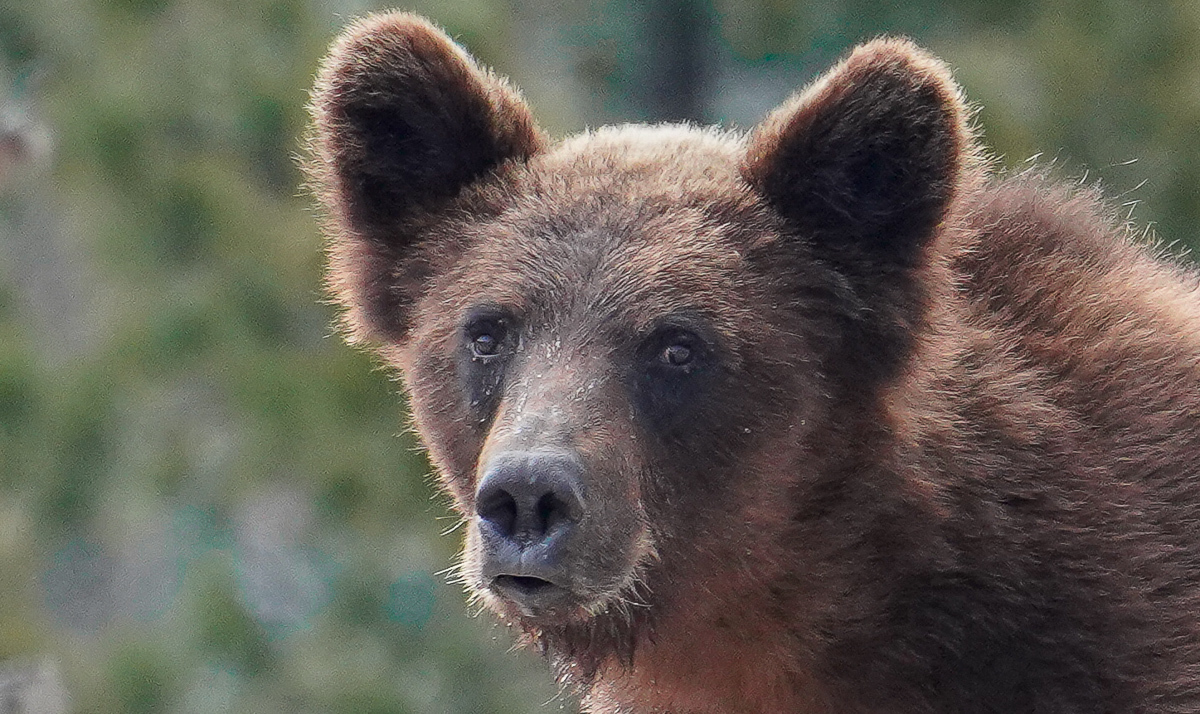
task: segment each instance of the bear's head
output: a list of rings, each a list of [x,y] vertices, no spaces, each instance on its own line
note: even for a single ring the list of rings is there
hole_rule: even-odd
[[[610,658],[628,654],[668,619],[727,620],[748,600],[769,593],[785,570],[791,587],[806,587],[796,567],[836,568],[836,538],[810,553],[797,524],[820,517],[839,496],[830,473],[853,468],[851,452],[872,415],[874,394],[903,367],[939,290],[951,289],[937,245],[953,227],[954,205],[978,171],[964,104],[945,67],[905,40],[881,39],[860,47],[832,71],[774,111],[748,135],[678,125],[608,127],[553,143],[539,130],[518,93],[420,17],[391,13],[360,20],[335,43],[314,87],[311,178],[327,212],[331,284],[351,340],[372,342],[404,376],[417,429],[467,528],[463,577],[486,604],[586,674]]]

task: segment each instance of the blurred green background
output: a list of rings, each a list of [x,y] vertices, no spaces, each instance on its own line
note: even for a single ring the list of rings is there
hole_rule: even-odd
[[[376,5],[351,0],[0,0],[0,701],[8,712],[131,712],[510,713],[573,710],[534,655],[509,653],[510,634],[470,610],[445,574],[460,539],[403,418],[403,397],[377,362],[340,344],[321,291],[321,240],[295,161],[306,119],[304,105],[316,64],[339,26]],[[1035,154],[1075,180],[1101,180],[1117,204],[1139,207],[1134,219],[1181,248],[1200,244],[1200,3],[1133,0],[907,0],[766,0],[557,2],[446,0],[416,3],[485,61],[517,80],[545,125],[557,135],[608,122],[683,119],[748,126],[856,42],[885,32],[911,35],[951,62],[979,113],[987,142],[1008,167],[1021,168]]]

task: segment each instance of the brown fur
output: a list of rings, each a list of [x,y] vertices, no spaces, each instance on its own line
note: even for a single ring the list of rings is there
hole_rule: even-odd
[[[517,624],[596,714],[775,712],[1179,712],[1200,710],[1200,502],[1200,278],[1133,241],[1093,194],[1036,176],[989,176],[948,69],[905,40],[873,41],[773,113],[749,137],[681,126],[606,128],[553,144],[541,136],[519,96],[419,17],[392,13],[357,22],[334,46],[314,89],[312,181],[328,214],[331,290],[345,309],[350,338],[373,341],[406,378],[417,428],[468,527],[463,579],[501,618]],[[531,488],[543,520],[527,525],[524,488]]]

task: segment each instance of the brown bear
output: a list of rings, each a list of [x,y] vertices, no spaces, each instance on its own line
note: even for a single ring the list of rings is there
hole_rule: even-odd
[[[336,41],[315,82],[310,176],[327,214],[331,284],[351,340],[371,342],[404,377],[416,426],[467,529],[462,575],[472,592],[543,651],[589,712],[639,714],[847,712],[1200,712],[1200,277],[1136,241],[1092,192],[1032,173],[999,178],[982,158],[960,92],[944,65],[904,39],[870,41],[746,134],[676,125],[606,127],[553,143],[537,128],[519,94],[418,16],[386,13],[359,21]]]

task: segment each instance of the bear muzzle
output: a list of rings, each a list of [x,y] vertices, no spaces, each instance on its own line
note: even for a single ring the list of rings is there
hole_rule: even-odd
[[[582,462],[571,452],[562,450],[505,451],[494,456],[487,465],[476,492],[475,502],[482,584],[499,597],[512,603],[527,617],[557,614],[574,606],[577,598],[573,590],[570,546],[585,515],[585,505]]]

